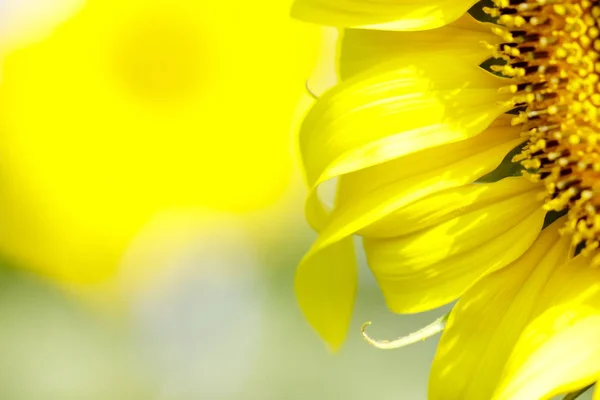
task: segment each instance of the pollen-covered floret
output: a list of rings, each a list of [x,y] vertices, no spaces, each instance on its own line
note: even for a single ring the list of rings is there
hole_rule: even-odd
[[[506,64],[492,67],[495,71],[517,82],[502,89],[514,94],[513,102],[517,113],[512,124],[523,126],[528,142],[515,160],[521,162],[533,180],[541,180],[549,191],[545,207],[550,210],[568,210],[568,221],[563,231],[572,235],[574,248],[579,245],[584,253],[590,254],[600,246],[600,118],[597,111],[600,106],[600,6],[598,0],[495,0],[496,7],[484,10],[499,20],[493,29],[505,42],[494,47],[496,56],[505,60]]]

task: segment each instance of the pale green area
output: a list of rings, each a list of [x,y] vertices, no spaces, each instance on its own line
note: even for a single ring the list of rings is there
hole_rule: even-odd
[[[130,311],[120,319],[101,317],[62,295],[56,289],[33,276],[4,267],[0,272],[0,398],[4,400],[300,400],[405,400],[425,400],[428,370],[433,358],[437,337],[396,351],[381,351],[371,347],[360,337],[360,325],[367,320],[374,321],[369,331],[373,337],[390,339],[417,329],[443,314],[447,309],[409,317],[401,317],[388,312],[368,270],[361,271],[361,285],[356,313],[347,344],[339,354],[333,356],[305,323],[295,303],[292,287],[294,265],[310,242],[302,232],[295,241],[282,237],[282,243],[272,248],[264,248],[258,255],[259,269],[252,269],[249,262],[247,273],[216,279],[190,275],[168,290],[150,294],[133,302]],[[217,267],[221,263],[246,263],[250,257],[249,250],[238,246],[235,251],[198,255]],[[189,261],[193,270],[197,261],[192,257]],[[589,392],[581,400],[592,399]]]
[[[277,251],[266,251],[263,256],[271,261],[257,272],[231,278],[216,284],[193,278],[184,280],[179,287],[167,294],[154,295],[133,306],[129,317],[119,320],[101,318],[61,295],[57,290],[32,276],[4,267],[0,288],[0,400],[56,400],[215,399],[332,399],[391,399],[425,399],[427,372],[434,353],[435,339],[401,350],[384,352],[371,347],[360,337],[360,325],[367,320],[373,321],[370,331],[375,337],[392,338],[418,328],[439,316],[441,311],[408,319],[388,313],[368,271],[364,273],[356,315],[347,344],[338,355],[331,355],[301,317],[292,293],[293,267],[309,242],[303,239],[295,245],[280,246]]]

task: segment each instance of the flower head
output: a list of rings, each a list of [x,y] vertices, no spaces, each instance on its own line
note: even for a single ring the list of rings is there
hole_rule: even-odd
[[[449,317],[432,370],[430,392],[431,399],[538,399],[578,389],[600,379],[600,367],[593,361],[600,348],[595,339],[600,318],[600,280],[595,276],[600,258],[600,146],[600,4],[591,0],[501,0],[477,5],[493,22],[481,22],[466,12],[476,1],[439,1],[419,2],[395,0],[374,3],[360,0],[297,0],[294,13],[302,19],[340,28],[339,83],[320,97],[305,119],[300,139],[307,179],[311,188],[307,202],[307,218],[320,236],[298,268],[296,287],[300,304],[309,322],[335,348],[342,343],[351,315],[356,282],[352,236],[361,235],[367,260],[393,312],[406,313],[421,312],[460,299]],[[330,205],[320,196],[319,185],[334,178],[337,185],[336,197]],[[484,367],[484,378],[472,378]]]

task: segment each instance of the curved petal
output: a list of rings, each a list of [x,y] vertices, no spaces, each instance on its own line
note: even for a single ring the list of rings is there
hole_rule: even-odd
[[[410,208],[419,208],[421,202],[426,211],[432,211],[428,219],[417,221],[416,231],[405,235],[389,239],[364,239],[364,245],[369,265],[382,289],[388,305],[393,312],[408,313],[426,311],[450,302],[458,297],[481,276],[491,270],[503,267],[514,261],[528,249],[537,237],[542,226],[545,214],[539,194],[541,189],[522,178],[509,178],[494,184],[474,184],[442,192],[407,207],[406,216],[398,215],[400,221],[409,219]],[[472,203],[465,207],[463,205],[467,198],[471,198]]]
[[[375,68],[334,88],[321,98],[311,110],[304,121],[300,134],[300,145],[308,184],[311,190],[307,202],[307,220],[317,231],[321,228],[316,221],[324,218],[327,212],[323,204],[318,204],[317,187],[327,180],[433,147],[464,140],[479,134],[496,118],[511,106],[497,90],[506,82],[472,65],[463,65],[455,59],[445,60],[441,58],[397,69]],[[438,62],[452,67],[440,68]]]
[[[523,256],[513,263],[482,278],[464,293],[453,309],[438,347],[430,375],[429,392],[429,400],[478,400],[491,398],[512,349],[536,308],[536,301],[556,268],[566,261],[570,240],[560,238],[556,227],[561,224],[553,224],[540,235],[533,245]]]
[[[440,54],[451,54],[455,57],[469,62],[476,66],[492,55],[487,44],[499,44],[501,40],[499,36],[493,34],[489,24],[479,22],[467,13],[458,20],[444,27],[420,32],[406,32],[352,29],[344,30],[340,42],[338,68],[341,79],[345,80],[374,66],[393,60],[399,60],[404,64],[409,65],[414,59],[427,57],[435,58]]]
[[[456,20],[468,10],[477,0],[380,0],[376,2],[365,0],[296,0],[292,9],[292,16],[305,21],[325,25],[340,27],[363,27],[367,28],[408,31],[431,29],[439,27]]]
[[[295,278],[295,292],[300,307],[305,317],[309,323],[325,341],[333,351],[340,348],[345,339],[351,319],[357,285],[357,271],[352,238],[346,238],[313,256],[304,258],[298,267]]]
[[[600,378],[600,343],[598,339],[600,335],[600,270],[589,266],[589,259],[580,256],[556,271],[537,300],[536,316],[523,332],[513,350],[496,393],[493,399],[517,399],[548,398],[558,394],[573,391],[592,383]]]
[[[315,197],[309,197],[307,213],[319,227],[321,231],[319,237],[305,256],[299,268],[312,272],[302,273],[311,278],[303,279],[303,284],[296,284],[296,292],[300,300],[300,306],[315,329],[330,343],[339,344],[345,333],[343,328],[350,319],[347,310],[351,309],[353,299],[346,294],[337,297],[346,299],[345,301],[331,300],[325,289],[334,283],[339,270],[354,273],[354,261],[351,246],[339,248],[336,244],[341,241],[350,241],[350,236],[415,201],[438,191],[467,184],[494,169],[509,151],[522,141],[517,130],[501,126],[487,131],[483,134],[447,147],[425,150],[421,154],[422,159],[416,173],[411,174],[410,167],[399,176],[395,163],[388,163],[395,175],[385,174],[391,182],[381,182],[380,186],[370,186],[370,192],[360,192],[356,189],[343,192],[340,184],[338,203],[332,214],[327,214],[319,201],[314,201]],[[343,290],[336,291],[336,293],[350,293],[350,284]],[[312,286],[317,287],[318,296],[312,297]],[[350,182],[356,177],[351,174],[344,177]],[[332,328],[332,321],[347,321],[334,324],[336,328]],[[323,307],[330,314],[323,314],[320,303]],[[338,305],[334,307],[326,306],[332,302]],[[331,320],[323,316],[329,315]],[[415,165],[405,164],[411,167]]]
[[[466,140],[438,146],[415,152],[391,161],[347,174],[339,178],[337,206],[342,206],[346,203],[358,202],[387,185],[403,185],[396,194],[412,195],[407,198],[412,201],[436,191],[469,183],[494,170],[506,155],[523,141],[519,128],[510,126],[510,116],[505,115],[500,117],[487,129],[482,133]],[[309,194],[306,201],[305,210],[307,220],[315,230],[321,231],[330,217],[330,210],[321,202],[316,186]],[[375,231],[382,231],[377,227]],[[396,197],[393,193],[390,197]],[[371,223],[377,223],[374,219]],[[386,224],[385,220],[380,223]]]
[[[596,381],[600,375],[600,345],[597,340],[600,335],[600,309],[579,304],[575,306],[559,306],[549,309],[531,323],[523,333],[514,349],[507,368],[507,373],[500,387],[492,399],[497,400],[525,400],[547,398],[579,389]]]
[[[364,195],[353,197],[353,202],[342,197],[341,190],[338,205],[334,208],[327,221],[320,231],[319,237],[312,247],[311,252],[317,251],[346,237],[354,234],[384,218],[413,202],[439,191],[468,184],[495,168],[511,148],[522,140],[517,139],[476,153],[476,149],[470,149],[473,153],[468,157],[452,163],[401,179],[394,180],[388,184],[377,187]],[[467,141],[460,143],[464,146],[469,146]]]
[[[347,203],[356,203],[389,185],[403,185],[406,193],[416,192],[422,187],[420,183],[426,181],[443,185],[441,186],[429,185],[435,191],[470,183],[498,166],[505,155],[522,141],[519,127],[510,127],[510,116],[502,116],[481,134],[463,141],[439,146],[410,154],[401,158],[342,176],[339,180],[339,188],[338,207],[342,207]],[[414,220],[402,209],[398,211],[401,215],[400,219],[393,213],[362,229],[359,233],[369,237],[392,237],[406,234]],[[466,173],[459,184],[450,179],[443,181],[438,177],[451,177],[450,170]],[[421,198],[430,193],[416,195]],[[481,157],[485,152],[488,158]],[[402,216],[409,219],[403,221]]]
[[[498,89],[506,84],[506,80],[492,75],[478,67],[450,57],[440,57],[433,59],[414,60],[411,65],[387,64],[344,82],[323,95],[306,116],[300,131],[300,147],[308,182],[311,187],[334,177],[384,162],[420,150],[466,139],[480,133],[496,118],[513,106],[505,101],[511,95],[500,95]]]

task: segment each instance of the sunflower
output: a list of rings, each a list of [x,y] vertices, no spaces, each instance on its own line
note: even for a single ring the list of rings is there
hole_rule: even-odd
[[[292,13],[299,19],[341,29],[337,56],[339,82],[318,99],[306,116],[300,132],[300,144],[309,193],[306,204],[306,217],[319,236],[298,267],[295,286],[299,303],[307,320],[334,350],[341,346],[350,322],[357,284],[353,236],[361,237],[368,264],[382,290],[389,308],[396,313],[414,313],[430,310],[459,299],[448,318],[431,372],[429,393],[430,399],[536,399],[580,389],[600,379],[598,336],[600,332],[600,224],[600,114],[600,3],[595,0],[496,0],[489,2],[450,0],[413,1],[409,0],[297,0]],[[327,182],[336,185],[333,200],[324,195]]]

